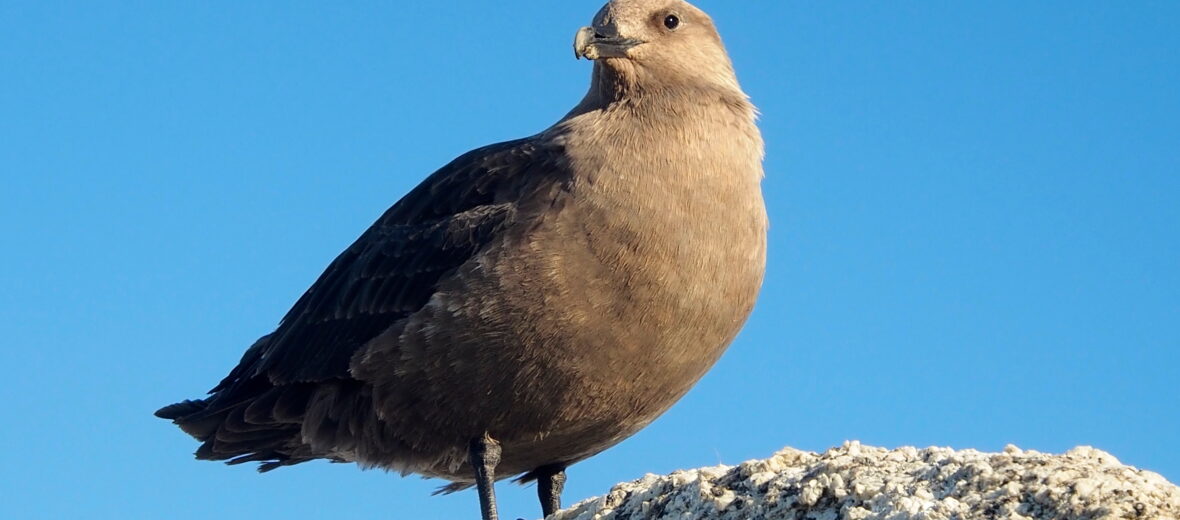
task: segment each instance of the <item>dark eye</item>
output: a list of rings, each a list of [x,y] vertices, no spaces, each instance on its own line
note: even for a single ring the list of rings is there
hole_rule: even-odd
[[[665,17],[663,22],[665,27],[670,30],[675,30],[679,27],[681,22],[678,16],[670,14]]]

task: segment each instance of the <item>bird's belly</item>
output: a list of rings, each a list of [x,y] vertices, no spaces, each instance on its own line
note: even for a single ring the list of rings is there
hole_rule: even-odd
[[[517,335],[523,338],[523,367],[514,379],[513,390],[502,403],[507,414],[499,427],[518,435],[504,435],[504,464],[529,469],[541,464],[582,460],[634,434],[669,408],[713,365],[735,336],[751,310],[761,282],[764,265],[764,227],[758,205],[747,215],[736,214],[695,227],[682,221],[659,227],[645,221],[646,233],[666,233],[660,238],[630,229],[599,228],[599,233],[576,234],[561,226],[586,226],[585,220],[571,218],[533,236],[542,250],[563,250],[563,256],[541,260],[528,271],[538,277],[527,281],[537,289],[529,299],[540,304],[530,307],[538,313],[525,321],[535,324]],[[725,235],[724,239],[701,240],[701,234]],[[570,236],[579,236],[580,243],[571,243]]]

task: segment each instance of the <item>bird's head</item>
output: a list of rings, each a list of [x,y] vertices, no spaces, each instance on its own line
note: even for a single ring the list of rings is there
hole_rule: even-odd
[[[716,28],[708,15],[689,3],[679,0],[611,0],[597,13],[591,26],[581,28],[576,35],[574,45],[575,56],[597,61],[597,69],[604,68],[621,83],[657,89],[663,86],[690,86],[731,89],[740,92],[731,64]]]

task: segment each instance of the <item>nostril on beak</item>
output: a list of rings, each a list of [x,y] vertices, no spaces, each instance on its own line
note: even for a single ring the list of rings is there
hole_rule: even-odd
[[[619,31],[616,25],[612,22],[603,23],[595,24],[591,26],[594,30],[594,37],[597,39],[613,39],[619,37]]]

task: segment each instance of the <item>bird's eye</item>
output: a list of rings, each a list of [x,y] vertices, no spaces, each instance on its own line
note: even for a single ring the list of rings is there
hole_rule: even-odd
[[[681,22],[678,16],[673,14],[670,14],[665,17],[663,24],[669,30],[675,30],[679,27]]]

